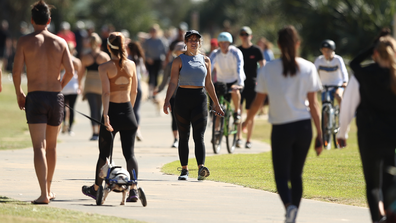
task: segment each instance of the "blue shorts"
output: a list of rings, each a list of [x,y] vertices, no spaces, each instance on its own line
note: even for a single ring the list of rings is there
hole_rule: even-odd
[[[331,101],[334,101],[334,95],[335,93],[338,88],[335,87],[329,90],[330,94]],[[322,102],[325,100],[325,92],[322,92],[321,96]],[[341,88],[344,90],[344,87],[338,87]]]

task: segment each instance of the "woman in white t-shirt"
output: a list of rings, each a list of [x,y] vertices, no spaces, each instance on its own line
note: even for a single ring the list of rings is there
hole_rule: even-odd
[[[271,102],[269,106],[269,116],[268,120],[272,125],[271,141],[275,180],[277,186],[277,190],[286,209],[286,222],[295,222],[299,205],[301,200],[303,190],[302,183],[302,171],[312,138],[312,131],[311,118],[313,119],[317,133],[315,149],[318,156],[322,150],[322,145],[320,121],[319,104],[316,96],[317,92],[321,90],[321,84],[314,64],[304,59],[297,56],[297,51],[300,45],[299,35],[293,26],[288,26],[278,31],[278,45],[281,50],[281,55],[280,59],[271,61],[261,68],[258,73],[256,90],[257,94],[242,128],[245,129],[248,123],[252,121],[259,108],[263,103],[267,96],[270,98]],[[309,105],[306,102],[308,99]]]

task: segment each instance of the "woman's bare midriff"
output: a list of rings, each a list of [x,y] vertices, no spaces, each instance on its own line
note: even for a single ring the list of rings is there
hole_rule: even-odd
[[[188,85],[180,85],[179,87],[184,88],[197,89],[204,88],[202,86],[198,86]]]

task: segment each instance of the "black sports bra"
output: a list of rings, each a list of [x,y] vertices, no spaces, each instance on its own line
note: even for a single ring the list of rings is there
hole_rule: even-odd
[[[96,58],[97,58],[99,54],[98,54],[95,56],[94,56],[91,54],[93,58],[94,62],[90,65],[85,68],[89,71],[98,71],[99,64],[96,62]]]

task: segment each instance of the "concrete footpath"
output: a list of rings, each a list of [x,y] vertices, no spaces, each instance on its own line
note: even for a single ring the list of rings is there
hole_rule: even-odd
[[[88,141],[92,134],[89,120],[79,114],[75,114],[76,120],[73,129],[75,135],[60,134],[57,152],[57,164],[53,182],[52,191],[56,193],[57,198],[48,205],[52,207],[62,208],[151,222],[165,223],[170,222],[260,222],[270,223],[277,222],[284,222],[285,211],[277,194],[225,183],[211,181],[211,177],[202,182],[198,182],[194,177],[185,182],[177,180],[177,176],[163,174],[159,169],[165,164],[179,159],[177,149],[170,148],[173,138],[171,133],[170,116],[161,113],[155,104],[151,102],[143,102],[141,110],[141,131],[144,138],[141,142],[136,142],[135,151],[139,164],[139,187],[143,187],[149,204],[145,208],[139,203],[128,203],[124,206],[120,206],[121,193],[111,193],[103,206],[96,206],[94,200],[82,194],[81,189],[82,185],[91,185],[94,181],[94,172],[98,155],[98,141]],[[0,151],[0,171],[1,175],[0,190],[1,195],[28,202],[37,198],[40,192],[33,164],[33,149],[28,149]],[[325,223],[345,222],[356,223],[370,223],[369,209],[303,199],[296,222]],[[234,153],[258,153],[270,151],[269,145],[254,141],[252,149],[236,149]],[[125,166],[125,162],[121,152],[120,141],[117,135],[115,142],[113,159],[117,165]],[[212,129],[208,128],[205,137],[207,156],[214,155],[210,142]],[[75,108],[84,113],[89,114],[88,102],[79,100]],[[228,154],[225,145],[222,146],[221,154]],[[191,144],[190,155],[194,158],[192,139]],[[195,162],[190,164],[190,168],[196,169]],[[215,176],[217,171],[211,170],[211,176]]]

